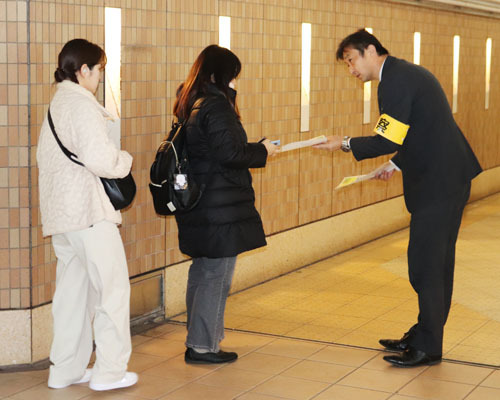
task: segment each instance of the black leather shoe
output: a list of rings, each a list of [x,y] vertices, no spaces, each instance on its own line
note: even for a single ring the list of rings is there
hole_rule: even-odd
[[[404,351],[409,348],[409,343],[408,343],[410,336],[410,332],[408,332],[404,334],[402,338],[398,340],[394,339],[381,339],[380,338],[379,343],[388,350],[393,351],[400,352]]]
[[[185,362],[191,364],[202,364],[225,363],[234,362],[238,357],[237,353],[233,352],[225,352],[221,350],[218,352],[199,353],[195,351],[191,348],[187,348],[185,355]]]
[[[433,365],[441,362],[443,356],[429,356],[424,352],[410,347],[400,355],[392,355],[384,356],[383,359],[388,362],[398,367],[414,367],[428,365]]]

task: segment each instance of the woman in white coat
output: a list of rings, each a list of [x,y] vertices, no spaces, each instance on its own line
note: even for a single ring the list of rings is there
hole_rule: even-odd
[[[51,363],[48,386],[55,389],[63,388],[76,383],[87,383],[94,390],[107,390],[130,386],[138,381],[137,375],[126,370],[131,351],[129,319],[130,288],[127,263],[122,241],[117,225],[121,223],[121,213],[115,210],[104,190],[99,177],[120,178],[127,176],[132,166],[132,156],[125,151],[120,151],[107,135],[106,121],[112,117],[96,100],[95,95],[106,60],[106,55],[100,47],[83,39],[74,39],[65,44],[58,57],[58,67],[54,74],[57,85],[57,90],[50,104],[50,111],[57,135],[64,146],[78,157],[85,167],[74,163],[60,149],[46,117],[43,122],[38,144],[37,157],[39,172],[39,193],[43,235],[52,237],[52,243],[57,260],[56,287],[52,305],[54,333],[50,356]],[[92,370],[87,368],[93,349],[93,331],[96,348],[96,360]]]

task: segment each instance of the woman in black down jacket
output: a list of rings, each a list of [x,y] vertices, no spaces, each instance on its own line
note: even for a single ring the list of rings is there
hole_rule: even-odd
[[[224,310],[232,279],[237,254],[266,245],[266,241],[261,219],[254,205],[255,198],[249,168],[260,168],[265,166],[268,156],[277,152],[278,148],[266,139],[259,143],[248,143],[246,134],[241,123],[236,101],[234,82],[241,69],[241,64],[236,55],[229,50],[212,44],[204,49],[195,61],[186,80],[179,89],[173,112],[181,122],[187,120],[186,133],[187,147],[191,170],[197,183],[207,185],[197,207],[186,214],[176,216],[179,234],[180,250],[194,259],[189,271],[186,296],[187,314],[187,331],[185,362],[190,363],[218,363],[235,361],[237,353],[220,351],[219,344],[224,336]]]

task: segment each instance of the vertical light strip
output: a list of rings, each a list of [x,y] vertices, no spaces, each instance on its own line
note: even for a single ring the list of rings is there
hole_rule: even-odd
[[[105,51],[107,58],[107,62],[104,76],[105,80],[104,95],[105,107],[115,119],[115,121],[107,120],[107,125],[109,132],[109,137],[119,149],[121,142],[121,123],[120,119],[121,113],[121,23],[121,9],[105,7]]]
[[[363,124],[367,124],[370,123],[371,117],[371,92],[372,86],[371,81],[364,83],[364,93],[363,114]],[[365,28],[369,33],[373,34],[373,29],[369,27]]]
[[[311,23],[302,23],[302,53],[301,76],[301,103],[300,126],[300,132],[304,132],[309,131],[310,99],[310,80],[311,58]]]
[[[107,58],[107,62],[105,72],[105,107],[115,118],[120,118],[121,112],[121,74],[120,70],[121,64],[121,9],[117,8],[113,8],[105,7],[105,51]]]
[[[421,36],[420,32],[414,32],[414,64],[419,65],[420,65],[420,61],[421,43]]]
[[[490,89],[490,84],[491,64],[492,42],[492,38],[487,38],[486,43],[486,60],[485,83],[485,110],[489,109]]]
[[[231,18],[227,16],[219,16],[219,46],[224,47],[228,49],[230,49],[231,37]]]
[[[452,112],[456,114],[458,107],[457,103],[458,97],[459,70],[460,36],[456,35],[454,36],[453,49],[453,91],[452,108]]]

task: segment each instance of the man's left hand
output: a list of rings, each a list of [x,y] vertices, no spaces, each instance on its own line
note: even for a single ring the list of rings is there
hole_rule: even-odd
[[[375,175],[373,179],[377,179],[386,181],[390,179],[393,175],[396,169],[394,164],[389,161],[380,166],[375,172]]]

